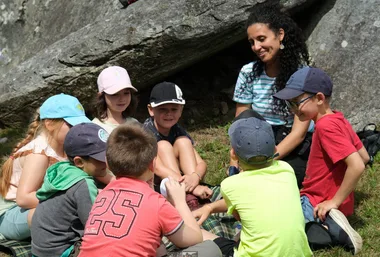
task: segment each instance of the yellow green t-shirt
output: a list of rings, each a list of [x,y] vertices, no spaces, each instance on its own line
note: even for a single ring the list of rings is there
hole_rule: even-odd
[[[235,251],[235,256],[243,257],[261,256],[282,257],[286,256],[297,257],[312,256],[305,232],[305,223],[300,201],[300,197],[296,179],[293,169],[288,163],[281,161],[274,161],[270,167],[257,170],[245,171],[237,175],[232,176],[224,180],[221,184],[221,190],[228,207],[228,213],[235,211],[239,214],[242,223],[241,240],[237,251]]]

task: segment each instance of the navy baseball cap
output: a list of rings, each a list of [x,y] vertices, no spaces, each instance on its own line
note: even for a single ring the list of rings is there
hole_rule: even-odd
[[[332,92],[333,85],[331,80],[329,76],[321,69],[307,66],[295,72],[289,79],[286,84],[285,88],[273,95],[275,97],[284,100],[289,100],[298,96],[304,93],[317,93],[321,92],[326,96],[331,96]]]
[[[99,161],[106,162],[106,143],[109,135],[108,132],[98,125],[94,123],[81,123],[76,125],[71,128],[66,136],[64,143],[64,150],[68,156],[72,157],[79,156],[81,157],[88,156]]]
[[[154,86],[154,87],[151,92],[150,97],[150,101],[149,99],[150,104],[153,108],[161,105],[170,103],[183,105],[185,104],[185,100],[183,98],[181,89],[175,84],[171,82],[163,82]]]
[[[270,124],[264,120],[256,117],[245,118],[239,119],[232,123],[228,131],[232,147],[239,158],[248,164],[256,165],[259,164],[264,164],[272,160],[276,157],[275,150],[275,141],[274,134],[272,128]]]

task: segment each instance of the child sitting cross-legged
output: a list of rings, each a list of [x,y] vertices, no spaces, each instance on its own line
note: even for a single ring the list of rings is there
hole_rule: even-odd
[[[275,140],[271,125],[264,120],[260,118],[258,114],[251,110],[246,110],[235,119],[228,131],[232,147],[231,153],[238,162],[241,173],[227,178],[221,184],[222,200],[206,205],[194,212],[194,216],[203,218],[201,212],[205,210],[223,211],[228,209],[228,213],[232,214],[241,221],[242,227],[240,238],[238,242],[217,236],[207,231],[202,231],[205,240],[211,239],[218,245],[224,256],[288,256],[297,257],[312,256],[304,229],[304,223],[297,184],[292,167],[286,162],[272,159],[276,156]]]
[[[101,177],[106,175],[105,152],[108,133],[99,126],[93,123],[81,123],[71,128],[66,137],[64,143],[64,149],[68,157],[69,161],[65,162],[59,162],[51,166],[47,170],[42,187],[38,190],[36,195],[40,202],[39,202],[32,219],[31,233],[32,239],[32,252],[34,256],[42,257],[47,256],[60,256],[65,257],[69,255],[73,249],[74,244],[83,236],[84,227],[90,212],[92,206],[98,192],[93,179],[93,176]]]
[[[151,92],[150,101],[148,105],[148,109],[150,116],[144,123],[144,127],[153,133],[158,143],[158,150],[157,167],[155,173],[155,185],[159,185],[161,180],[169,176],[185,184],[186,191],[190,199],[192,194],[202,199],[206,199],[212,196],[212,190],[205,186],[199,185],[206,173],[207,166],[205,162],[194,148],[192,139],[185,129],[178,124],[180,118],[186,101],[183,98],[181,89],[176,84],[169,82],[163,82],[154,86]],[[193,208],[197,207],[189,204]]]
[[[98,195],[86,224],[83,240],[79,255],[80,257],[93,256],[110,256],[114,257],[123,256],[156,256],[162,236],[165,236],[179,248],[187,248],[187,251],[197,251],[199,256],[209,257],[221,256],[219,249],[212,241],[203,242],[202,234],[185,201],[185,184],[180,184],[177,180],[170,178],[166,185],[168,200],[153,190],[153,180],[157,151],[157,142],[153,135],[138,123],[133,122],[118,126],[111,134],[107,143],[107,151],[106,155],[108,168],[115,174],[116,179],[108,184]]]

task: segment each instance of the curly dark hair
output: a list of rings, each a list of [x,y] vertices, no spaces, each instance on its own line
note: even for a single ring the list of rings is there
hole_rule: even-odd
[[[96,96],[94,107],[94,116],[100,120],[103,120],[107,118],[107,106],[105,98],[105,93],[103,92],[100,94]],[[134,115],[136,111],[138,100],[137,102],[137,98],[132,90],[130,90],[131,96],[131,100],[129,106],[122,113],[123,118],[125,118],[130,117]]]
[[[280,69],[278,74],[276,77],[273,90],[273,94],[285,87],[287,81],[293,73],[299,69],[303,65],[309,65],[309,54],[305,40],[301,30],[295,22],[285,13],[280,11],[281,5],[274,3],[276,4],[268,5],[256,6],[251,13],[247,21],[246,28],[247,28],[256,23],[262,23],[267,25],[275,34],[277,36],[280,30],[283,29],[285,33],[282,42],[285,48],[279,51]],[[282,115],[286,118],[289,114],[289,110],[283,100],[274,98],[274,104],[272,110],[273,113],[277,113]],[[266,64],[259,59],[253,64],[252,72],[250,75],[249,83],[262,74]]]

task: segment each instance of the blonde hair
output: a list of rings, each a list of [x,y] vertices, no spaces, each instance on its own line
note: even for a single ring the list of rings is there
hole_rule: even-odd
[[[23,153],[17,153],[17,151],[29,143],[44,131],[46,130],[45,124],[44,120],[40,120],[39,110],[37,110],[33,117],[32,121],[29,125],[25,138],[18,143],[13,149],[8,159],[3,164],[1,169],[0,180],[0,192],[1,196],[5,198],[6,194],[7,194],[10,187],[10,183],[13,170],[13,165],[14,159],[20,157]],[[62,119],[52,119],[53,122],[56,123],[54,130],[62,125],[64,120]],[[48,137],[48,143],[49,141],[50,134]]]

